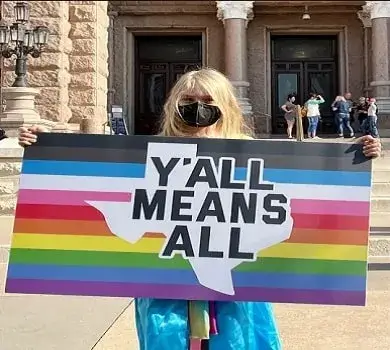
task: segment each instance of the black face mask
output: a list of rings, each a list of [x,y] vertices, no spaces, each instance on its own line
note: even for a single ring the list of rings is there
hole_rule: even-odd
[[[221,110],[216,106],[207,104],[199,102],[195,102],[187,105],[179,106],[179,113],[184,122],[189,126],[198,127],[206,127],[210,126],[214,124],[218,121],[221,116]]]

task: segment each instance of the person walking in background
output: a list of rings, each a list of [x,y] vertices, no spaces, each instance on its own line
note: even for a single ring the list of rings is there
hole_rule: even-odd
[[[338,121],[337,112],[336,113],[337,108],[335,107],[337,100],[337,98],[340,96],[336,96],[335,100],[332,102],[331,107],[334,123],[335,128],[335,132],[338,133],[339,129],[339,125]]]
[[[285,112],[284,116],[287,123],[287,134],[289,139],[292,139],[292,131],[297,117],[297,113],[298,107],[294,102],[295,102],[296,98],[294,94],[289,94],[287,98],[287,100],[284,105],[281,106],[281,109]]]
[[[350,124],[350,118],[351,104],[342,96],[337,96],[335,100],[335,102],[333,106],[333,110],[335,111],[337,116],[339,129],[338,130],[338,136],[340,137],[344,137],[344,132],[346,128],[349,133],[349,137],[354,137],[354,131]]]
[[[308,138],[317,138],[316,134],[318,125],[320,118],[320,114],[319,105],[325,102],[325,101],[321,95],[317,95],[316,93],[310,93],[310,97],[309,99],[305,104],[305,108],[307,109],[308,127]]]
[[[352,96],[353,95],[349,92],[344,93],[344,97],[349,106],[349,117],[350,125],[352,126],[355,120],[355,112],[357,104],[353,101]]]
[[[369,101],[369,105],[367,113],[367,117],[363,124],[363,133],[366,135],[370,135],[375,138],[379,138],[379,134],[377,126],[377,117],[378,109],[376,103],[376,99],[374,98],[370,98]]]
[[[360,96],[359,101],[356,107],[356,115],[359,125],[359,131],[363,133],[363,129],[362,129],[364,121],[367,119],[368,113],[369,104],[365,97],[361,97]]]
[[[8,137],[3,129],[0,128],[0,141],[4,139],[8,138]]]

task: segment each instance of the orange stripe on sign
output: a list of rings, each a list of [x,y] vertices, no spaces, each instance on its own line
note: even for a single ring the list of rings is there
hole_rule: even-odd
[[[112,236],[112,234],[104,221],[61,220],[27,219],[15,219],[14,232],[26,234],[32,233],[41,234],[71,235]],[[308,229],[293,229],[290,239],[285,242],[291,243],[302,243],[325,244],[356,245],[368,245],[368,232],[355,230],[330,230]],[[148,232],[143,237],[156,238],[164,238],[165,234]]]

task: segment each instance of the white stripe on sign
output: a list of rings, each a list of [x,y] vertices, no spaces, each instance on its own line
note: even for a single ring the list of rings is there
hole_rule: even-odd
[[[77,176],[49,175],[38,175],[22,174],[20,178],[20,189],[49,190],[89,191],[102,192],[121,192],[125,193],[130,192],[137,188],[145,188],[144,179],[134,178],[89,177]],[[352,186],[316,185],[296,184],[282,184],[278,183],[275,187],[276,193],[282,193],[291,198],[298,199],[334,200],[355,201],[370,201],[370,195],[371,191],[370,187]]]

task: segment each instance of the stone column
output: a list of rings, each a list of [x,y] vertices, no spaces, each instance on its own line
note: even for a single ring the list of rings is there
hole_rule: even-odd
[[[114,28],[114,21],[118,16],[118,12],[113,11],[109,11],[108,14],[109,19],[108,38],[108,53],[109,57],[108,64],[110,73],[108,79],[108,105],[110,109],[114,102],[115,90],[114,85],[114,76],[113,72],[115,71],[114,52],[115,43]]]
[[[71,26],[69,37],[72,39],[73,48],[70,54],[70,72],[71,76],[69,88],[69,103],[72,114],[72,122],[81,124],[81,131],[87,133],[103,133],[104,128],[103,124],[107,121],[107,103],[108,53],[108,30],[109,20],[107,14],[107,9],[108,1],[69,1],[69,19]],[[82,119],[90,119],[87,121],[80,122]]]
[[[371,45],[371,39],[370,41],[372,23],[371,22],[370,13],[364,5],[362,11],[358,11],[357,15],[363,25],[363,47],[364,53],[363,51],[364,67],[364,96],[370,96],[372,93],[372,88],[369,86],[371,77],[371,68],[372,62],[370,53]]]
[[[385,128],[390,129],[390,1],[367,1],[366,4],[365,9],[369,11],[372,24],[372,78],[373,80],[370,85],[373,89],[373,94],[377,100],[379,112],[382,117],[378,118],[379,126],[382,130]]]
[[[253,17],[253,5],[254,1],[217,1],[217,15],[218,19],[223,21],[225,30],[225,73],[236,88],[237,96],[241,105],[244,115],[247,116],[251,124],[253,123],[252,118],[252,107],[248,95],[249,84],[248,80],[247,53],[247,24]]]

